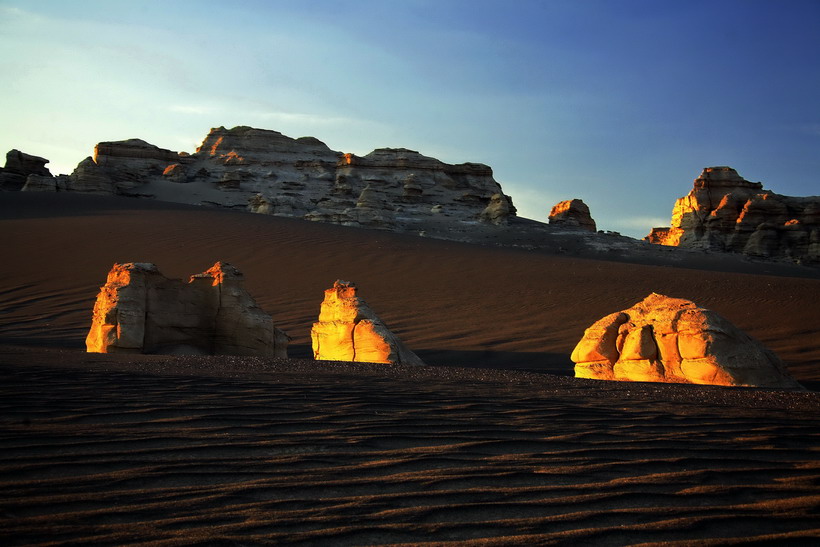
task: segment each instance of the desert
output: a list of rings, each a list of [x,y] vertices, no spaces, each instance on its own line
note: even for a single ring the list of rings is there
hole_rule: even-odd
[[[549,250],[452,241],[149,200],[76,194],[5,192],[0,200],[4,238],[2,341],[2,542],[9,545],[56,543],[255,544],[577,544],[809,542],[817,536],[820,357],[820,281],[814,268],[714,254],[686,255],[687,261],[601,252],[597,258]],[[248,292],[289,336],[288,358],[86,354],[84,344],[96,296],[113,262],[156,262],[166,276],[180,278],[208,268],[218,259],[241,267]],[[690,299],[718,312],[777,354],[804,391],[574,379],[570,354],[589,324],[613,311],[630,307],[653,291]],[[353,279],[378,315],[426,366],[313,361],[310,334],[326,289],[337,279]]]
[[[424,0],[111,2],[107,0],[0,0],[0,546],[318,546],[695,546],[820,544],[820,103],[820,1],[672,0]]]

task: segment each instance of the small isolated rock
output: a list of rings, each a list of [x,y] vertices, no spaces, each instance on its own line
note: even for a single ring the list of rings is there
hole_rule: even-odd
[[[549,223],[564,227],[577,228],[593,232],[597,230],[595,222],[591,216],[589,208],[581,199],[573,199],[557,203],[552,209],[549,215]]]
[[[509,197],[497,192],[491,198],[487,206],[480,215],[480,219],[484,222],[499,225],[506,224],[510,215],[514,215],[516,210],[512,205]]]
[[[318,322],[314,323],[311,331],[312,345],[315,359],[324,360],[419,365],[424,364],[417,355],[404,346],[400,339],[389,330],[365,301],[357,296],[357,288],[353,283],[337,280],[331,289],[327,289],[322,303]]]
[[[87,351],[101,353],[145,353],[287,357],[288,335],[273,325],[271,317],[257,306],[252,298],[242,286],[242,274],[230,264],[219,262],[205,272],[192,276],[188,283],[164,277],[153,263],[133,263],[115,264],[108,275],[106,284],[101,288],[94,307],[92,324],[86,339]]]
[[[639,381],[798,389],[802,388],[789,374],[780,359],[755,340],[715,312],[701,308],[689,300],[673,298],[654,293],[631,308],[606,316],[589,327],[572,353],[576,377],[606,380]]]

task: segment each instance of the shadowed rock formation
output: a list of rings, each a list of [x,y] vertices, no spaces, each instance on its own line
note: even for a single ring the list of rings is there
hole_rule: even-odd
[[[764,189],[761,183],[746,181],[731,167],[707,167],[696,180],[693,188],[688,195],[677,200],[673,209],[671,227],[653,229],[645,239],[651,243],[710,250],[735,252],[762,258],[790,259],[799,262],[820,263],[820,196],[806,197],[783,196]]]
[[[593,232],[597,230],[595,222],[591,216],[589,208],[581,199],[573,199],[557,203],[552,209],[549,215],[549,221],[550,225],[557,225],[568,228],[577,228]]]
[[[682,383],[801,389],[800,385],[791,377],[777,356],[715,312],[698,307],[689,300],[672,298],[654,293],[631,308],[606,316],[587,329],[572,354],[576,377],[612,380]]]
[[[162,354],[231,355],[287,357],[287,335],[273,325],[271,317],[258,307],[242,286],[242,274],[230,264],[218,262],[206,272],[192,276],[188,283],[164,277],[153,263],[115,264],[108,275],[106,284],[101,288],[94,307],[92,324],[86,339],[87,351],[103,353],[158,353]]]
[[[0,190],[21,190],[25,185],[28,177],[32,175],[39,177],[51,177],[51,174],[45,165],[49,160],[39,157],[27,154],[15,149],[7,152],[5,165],[0,171]]]
[[[366,302],[357,296],[357,288],[353,283],[337,280],[331,288],[325,291],[318,322],[314,323],[311,332],[312,345],[315,359],[322,360],[419,365],[424,364],[418,356],[404,346],[400,339],[388,329]]]

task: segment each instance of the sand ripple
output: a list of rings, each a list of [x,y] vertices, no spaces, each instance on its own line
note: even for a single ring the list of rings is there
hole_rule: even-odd
[[[475,371],[410,375],[363,373],[302,363],[245,379],[179,373],[179,362],[154,360],[147,371],[117,370],[102,358],[88,370],[51,366],[1,367],[0,449],[0,538],[3,544],[66,542],[117,544],[149,541],[158,544],[205,542],[224,544],[286,543],[313,544],[459,543],[481,540],[482,544],[553,543],[634,544],[671,541],[705,544],[759,539],[808,542],[820,534],[820,423],[817,394],[733,391],[728,405],[720,388],[683,388],[679,400],[659,401],[651,387],[590,391],[587,383],[522,375],[500,383]],[[794,404],[772,408],[766,397],[796,397]]]

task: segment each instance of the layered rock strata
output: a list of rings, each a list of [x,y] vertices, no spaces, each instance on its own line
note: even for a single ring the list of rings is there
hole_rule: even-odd
[[[810,263],[820,262],[820,196],[806,197],[783,196],[764,189],[762,183],[744,180],[732,167],[706,167],[699,177],[695,179],[693,188],[688,195],[677,200],[672,211],[671,227],[654,228],[645,239],[651,243],[709,250],[734,252],[762,258],[785,259]]]
[[[92,156],[82,161],[71,175],[59,180],[36,180],[26,190],[67,191],[147,197],[167,201],[241,209],[257,213],[294,217],[346,225],[401,231],[416,231],[425,220],[449,223],[485,222],[490,225],[502,225],[515,215],[515,208],[494,179],[491,168],[483,164],[467,163],[452,165],[404,148],[382,148],[361,157],[332,150],[313,136],[294,139],[273,131],[241,126],[230,129],[222,127],[212,129],[195,153],[189,154],[162,149],[138,139],[98,143]]]
[[[115,264],[109,272],[105,285],[101,287],[93,311],[92,324],[86,339],[87,352],[104,353],[142,353],[287,357],[288,336],[273,324],[271,317],[257,306],[254,300],[242,286],[242,273],[229,264],[219,262],[201,274],[193,275],[187,283],[177,279],[167,279],[152,263],[133,263]]]
[[[595,222],[592,217],[588,206],[581,199],[572,199],[570,200],[562,201],[553,206],[549,215],[549,221],[550,225],[557,225],[563,228],[574,228],[594,232],[597,230]]]
[[[701,308],[689,300],[673,298],[654,293],[631,308],[608,315],[590,326],[572,353],[576,377],[607,380],[703,384],[798,389],[802,388],[789,374],[778,357],[731,323],[713,311]]]
[[[311,332],[312,346],[315,359],[322,360],[419,365],[424,364],[418,356],[407,348],[396,335],[392,333],[369,306],[357,294],[357,288],[353,283],[337,280],[332,287],[325,291],[318,322],[314,323]]]

